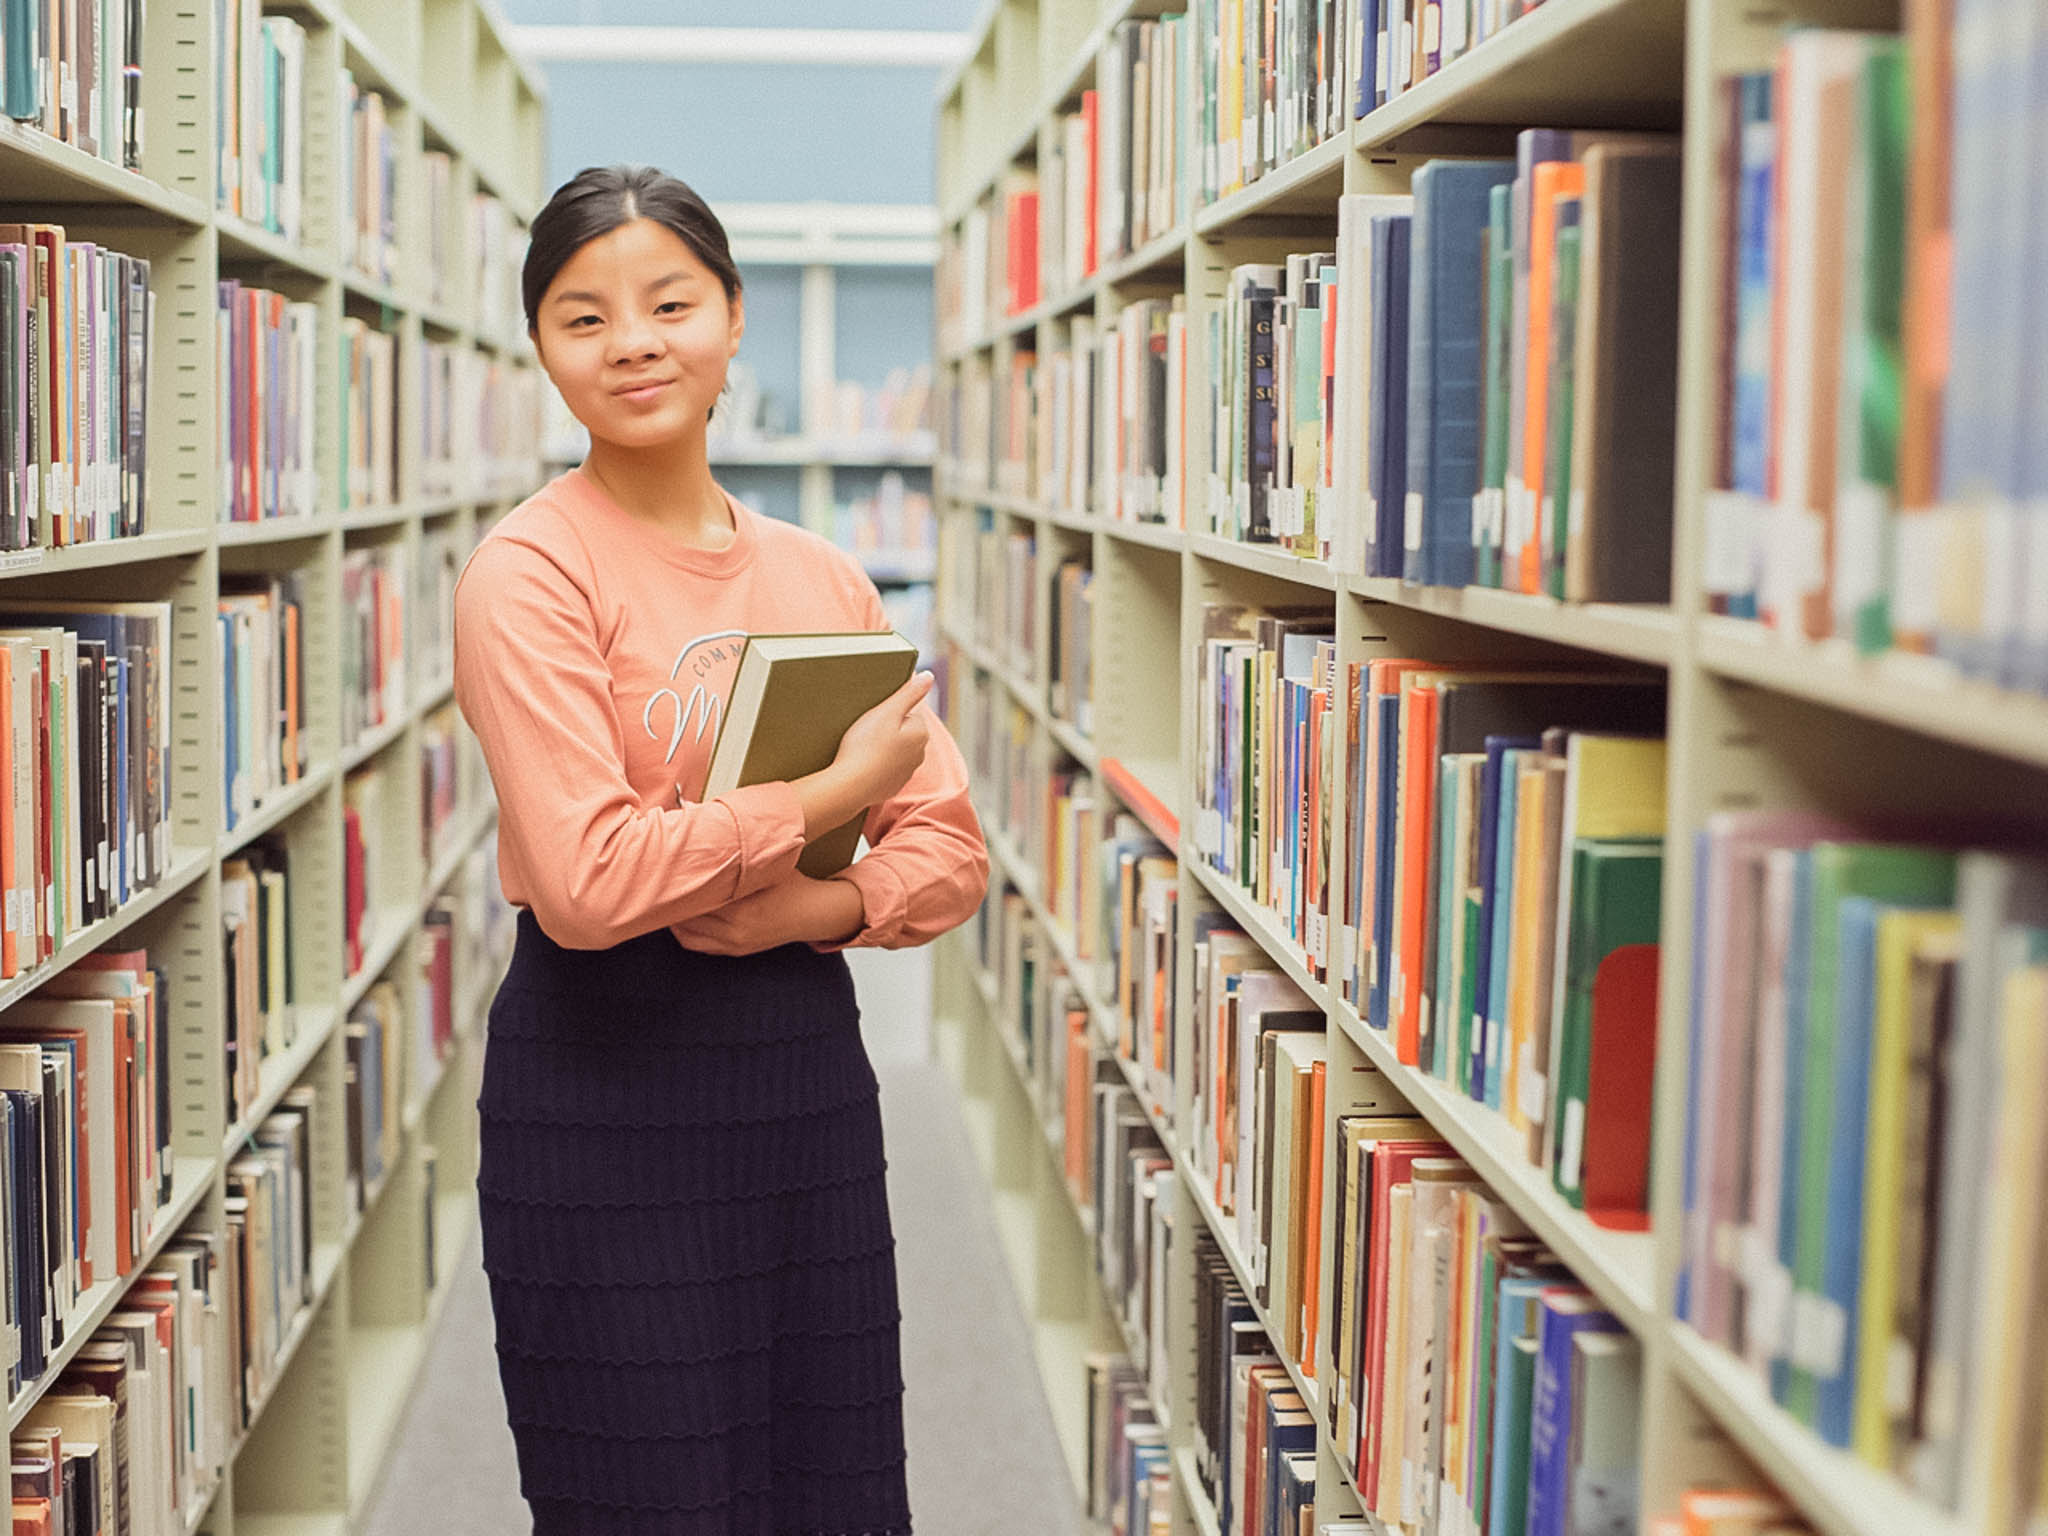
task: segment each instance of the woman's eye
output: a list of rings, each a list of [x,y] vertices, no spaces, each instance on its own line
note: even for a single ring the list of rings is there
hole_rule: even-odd
[[[577,316],[568,322],[569,328],[576,328],[588,325],[594,325],[598,323],[598,316],[586,314]]]
[[[689,306],[683,301],[668,301],[659,306],[656,313],[681,313]]]

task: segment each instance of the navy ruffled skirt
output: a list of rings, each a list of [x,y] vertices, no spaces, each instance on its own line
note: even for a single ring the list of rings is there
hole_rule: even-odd
[[[844,959],[797,945],[737,959],[685,951],[665,929],[599,952],[562,949],[522,910],[514,958],[492,1005],[480,1098],[480,1218],[503,1389],[536,1536],[896,1536],[911,1531],[904,1472],[897,1290],[877,1089]]]

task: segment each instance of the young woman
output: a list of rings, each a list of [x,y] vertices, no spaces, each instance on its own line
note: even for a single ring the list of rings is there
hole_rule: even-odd
[[[690,188],[657,170],[584,170],[535,219],[522,281],[525,311],[540,363],[591,437],[588,458],[504,517],[473,553],[456,588],[456,695],[482,746],[498,796],[501,882],[519,912],[516,951],[491,1010],[481,1095],[480,1210],[502,1382],[536,1536],[891,1536],[911,1530],[904,1480],[896,1284],[877,1093],[841,948],[921,944],[970,916],[985,893],[988,864],[959,752],[924,700],[932,681],[922,673],[850,728],[828,770],[700,799],[721,710],[747,633],[886,628],[880,599],[857,561],[802,529],[759,516],[722,491],[706,463],[706,425],[745,327],[740,280],[720,224]],[[868,854],[838,877],[812,881],[794,868],[805,841],[866,809]]]

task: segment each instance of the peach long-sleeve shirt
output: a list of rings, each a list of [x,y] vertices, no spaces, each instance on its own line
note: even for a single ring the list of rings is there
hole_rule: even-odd
[[[701,801],[711,751],[747,633],[885,629],[880,595],[853,558],[807,530],[756,514],[730,497],[736,536],[723,550],[694,549],[631,517],[579,469],[555,479],[505,517],[473,551],[455,590],[455,693],[460,709],[480,740],[498,797],[500,876],[506,899],[531,909],[546,934],[567,948],[601,948],[699,915],[792,876],[804,839],[801,802],[787,783],[760,784]],[[870,851],[841,875],[861,893],[865,924],[847,943],[892,948],[922,943],[967,919],[984,896],[989,866],[959,749],[926,704],[929,736],[922,765],[897,795],[870,810],[864,827]]]

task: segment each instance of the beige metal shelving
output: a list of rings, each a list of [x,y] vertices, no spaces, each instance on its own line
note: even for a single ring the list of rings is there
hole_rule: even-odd
[[[1930,657],[1860,657],[1841,644],[1806,645],[1707,612],[1700,574],[1714,383],[1716,81],[1768,62],[1786,25],[1897,26],[1897,8],[1880,0],[1809,0],[1758,9],[1727,0],[1547,0],[1478,47],[1313,151],[1185,218],[1179,227],[1021,316],[964,316],[941,337],[940,391],[970,366],[1002,391],[1015,353],[1064,346],[1074,313],[1111,325],[1130,294],[1186,293],[1190,400],[1206,387],[1205,321],[1226,266],[1333,241],[1340,193],[1397,190],[1429,155],[1511,152],[1514,129],[1534,124],[1684,129],[1687,220],[1679,305],[1682,346],[1673,600],[1666,605],[1568,604],[1515,592],[1423,588],[1171,527],[1114,521],[989,484],[943,439],[935,482],[944,544],[984,519],[1037,540],[1036,654],[1027,670],[976,640],[972,600],[947,588],[962,567],[942,561],[940,617],[969,674],[983,673],[1032,715],[1032,750],[1045,762],[1122,763],[1187,826],[1192,806],[1193,654],[1204,603],[1329,604],[1343,664],[1394,654],[1469,659],[1594,658],[1668,677],[1670,747],[1652,1232],[1604,1231],[1559,1197],[1498,1116],[1400,1062],[1333,988],[1319,982],[1279,921],[1181,841],[1180,999],[1188,1007],[1194,912],[1224,910],[1326,1010],[1332,1064],[1373,1066],[1574,1269],[1644,1345],[1641,1517],[1670,1512],[1690,1481],[1746,1464],[1773,1479],[1826,1536],[1911,1531],[1966,1536],[1965,1527],[1890,1478],[1829,1449],[1774,1406],[1742,1368],[1673,1319],[1684,1133],[1694,833],[1715,810],[1738,805],[1805,804],[1851,812],[2041,803],[2048,767],[2048,702],[1964,680]],[[1014,164],[1029,164],[1094,79],[1097,52],[1118,22],[1158,10],[1131,0],[992,0],[966,56],[939,91],[937,190],[944,230],[952,234]],[[995,989],[963,939],[941,946],[936,995],[942,1052],[969,1094],[981,1160],[1013,1209],[1035,1218],[1036,1241],[1013,1253],[1027,1305],[1047,1328],[1095,1319],[1101,1349],[1119,1345],[1086,1242],[1070,1240],[1065,1184],[1029,1176],[1030,1089],[994,1038]],[[1079,553],[1093,566],[1093,731],[1086,736],[1046,708],[1048,589],[1060,559]],[[1169,1286],[1170,1399],[1187,1402],[1193,1385],[1192,1277],[1181,1242]],[[1174,1424],[1175,1536],[1216,1529],[1193,1469],[1185,1415]],[[1044,912],[1037,859],[996,836],[997,866],[1029,898],[1061,963],[1075,969],[1070,937]],[[1319,1449],[1319,1519],[1357,1510],[1356,1488],[1325,1427]],[[1232,1236],[1204,1192],[1183,1176],[1178,1229],[1210,1227],[1235,1263]],[[1184,1071],[1177,1105],[1147,1105],[1166,1146],[1191,1107]],[[1083,1390],[1078,1374],[1047,1371],[1046,1389],[1060,1411]],[[1207,429],[1192,411],[1185,453],[1201,463]]]
[[[1,1010],[99,946],[145,947],[171,971],[176,1056],[173,1194],[147,1235],[145,1265],[188,1219],[217,1226],[224,1213],[226,1163],[295,1083],[316,1085],[321,1103],[308,1179],[314,1224],[313,1295],[292,1325],[253,1424],[237,1437],[224,1475],[183,1513],[192,1536],[347,1536],[366,1516],[459,1250],[475,1227],[475,1088],[484,1013],[506,954],[458,968],[456,1036],[447,1054],[414,1082],[413,988],[426,912],[495,825],[488,783],[474,741],[458,742],[458,812],[429,860],[420,847],[419,754],[425,715],[451,696],[445,663],[414,666],[399,718],[342,746],[340,560],[359,543],[400,543],[417,552],[428,521],[467,542],[538,482],[538,464],[444,495],[423,492],[413,382],[422,333],[521,362],[525,351],[492,335],[495,320],[430,303],[418,155],[428,142],[453,156],[459,221],[449,260],[469,262],[468,192],[487,187],[523,225],[540,205],[546,96],[538,74],[510,52],[494,0],[293,0],[284,6],[307,30],[304,232],[296,243],[215,206],[213,13],[192,3],[152,8],[143,101],[149,132],[141,175],[95,159],[12,122],[0,122],[0,178],[19,217],[50,219],[152,260],[158,308],[146,534],[130,539],[0,555],[0,605],[45,596],[172,601],[177,709],[170,774],[174,842],[166,875],[34,971],[0,984]],[[395,505],[340,510],[338,370],[323,366],[315,383],[317,514],[258,523],[217,523],[214,423],[195,402],[211,401],[215,380],[214,279],[230,275],[317,302],[323,357],[331,358],[345,304],[398,335],[401,404]],[[304,732],[312,767],[230,828],[221,816],[221,678],[213,603],[227,574],[291,571],[304,576]],[[295,1039],[262,1065],[256,1101],[231,1126],[224,1063],[219,864],[261,836],[281,839],[293,858]],[[339,113],[332,72],[345,61],[390,95],[397,134],[400,265],[392,283],[368,282],[340,261]],[[407,1080],[397,1162],[356,1210],[347,1190],[342,1117],[346,1017],[381,975],[399,981],[407,1020],[397,1040]],[[341,947],[341,785],[348,772],[373,761],[390,769],[389,825],[376,828],[387,878],[365,967],[344,978]],[[50,1370],[8,1404],[9,1424],[18,1426],[125,1290],[125,1278],[96,1285]],[[428,1151],[434,1155],[435,1286],[427,1284]]]

